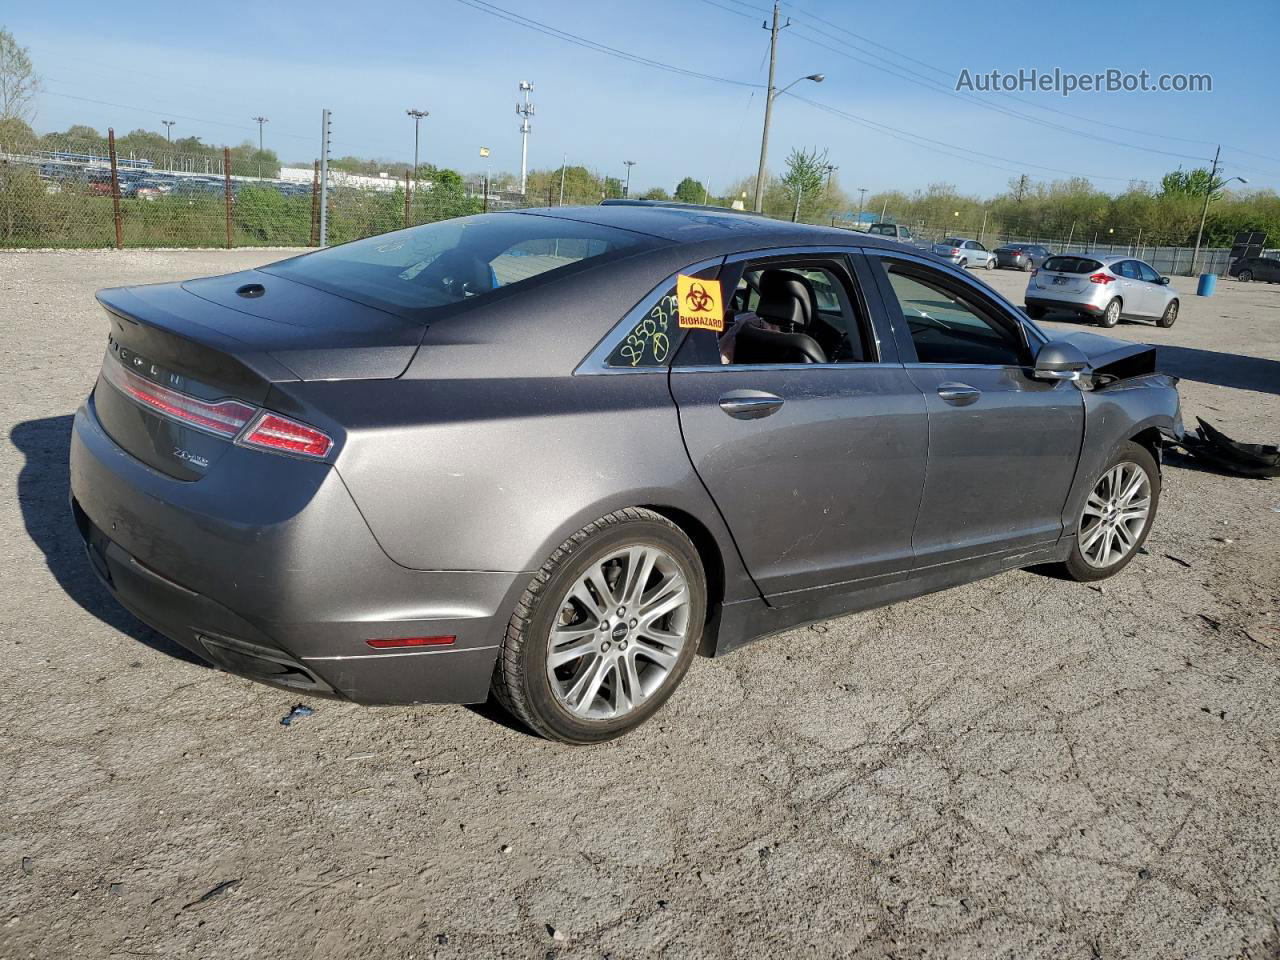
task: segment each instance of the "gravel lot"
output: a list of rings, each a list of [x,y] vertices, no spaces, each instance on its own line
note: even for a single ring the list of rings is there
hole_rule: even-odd
[[[1226,478],[1171,458],[1149,551],[1101,590],[1025,572],[788,633],[717,661],[699,660],[665,712],[635,735],[601,748],[564,748],[523,734],[490,708],[366,708],[314,700],[315,716],[282,727],[295,697],[199,666],[116,608],[91,575],[66,509],[69,418],[94,379],[106,337],[95,288],[224,272],[279,258],[279,252],[104,252],[0,253],[0,293],[6,306],[2,405],[7,443],[0,446],[0,651],[0,957],[832,957],[1280,957],[1280,482]],[[1115,335],[1161,344],[1163,367],[1180,375],[1188,423],[1201,414],[1241,439],[1280,441],[1280,286],[1223,282],[1207,301],[1182,277],[1183,313],[1172,330],[1124,323]],[[1026,277],[1001,271],[982,277],[1019,301]]]

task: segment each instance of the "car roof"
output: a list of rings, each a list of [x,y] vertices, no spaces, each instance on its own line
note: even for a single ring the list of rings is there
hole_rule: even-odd
[[[553,217],[632,231],[680,244],[699,244],[711,242],[726,252],[773,246],[802,246],[831,244],[841,246],[870,246],[901,250],[901,245],[895,241],[848,230],[782,221],[723,208],[634,202],[625,204],[612,203],[599,205],[534,208],[512,212],[517,214]]]

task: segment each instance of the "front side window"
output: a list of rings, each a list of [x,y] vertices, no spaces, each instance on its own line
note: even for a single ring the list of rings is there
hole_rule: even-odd
[[[1023,361],[1024,347],[1015,329],[997,320],[986,306],[981,304],[960,286],[928,268],[891,261],[882,261],[891,288],[910,334],[919,362],[930,364],[1020,365]]]
[[[1151,283],[1159,283],[1160,279],[1160,275],[1155,270],[1145,263],[1138,261],[1137,266],[1142,280]]]

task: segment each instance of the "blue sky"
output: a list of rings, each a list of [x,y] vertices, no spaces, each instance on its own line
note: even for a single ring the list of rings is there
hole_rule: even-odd
[[[498,6],[644,58],[737,82],[712,82],[617,59],[545,35],[454,0],[375,5],[349,2],[180,4],[134,0],[127,5],[61,0],[0,13],[0,21],[30,50],[47,89],[38,100],[37,130],[63,129],[72,123],[161,130],[161,118],[177,119],[174,133],[233,143],[256,138],[255,114],[267,115],[266,142],[287,161],[317,157],[321,108],[334,110],[334,153],[409,160],[414,146],[408,106],[431,111],[423,126],[422,160],[470,171],[482,169],[478,147],[490,146],[495,169],[519,170],[520,139],[514,108],[519,80],[535,83],[530,167],[557,167],[562,158],[622,177],[624,159],[635,160],[633,188],[671,187],[686,174],[709,182],[714,191],[755,170],[764,92],[768,35],[760,26],[769,0],[540,0],[536,3],[496,0]],[[794,24],[780,36],[778,85],[814,71],[827,75],[824,84],[800,83],[795,93],[881,127],[869,127],[786,96],[777,100],[771,137],[770,167],[778,169],[791,146],[827,148],[846,190],[912,189],[942,180],[979,195],[996,192],[1020,172],[1042,180],[1083,173],[1109,191],[1209,157],[1220,140],[1227,173],[1247,176],[1253,185],[1280,189],[1280,88],[1265,78],[1280,34],[1280,3],[1248,0],[1218,9],[1188,2],[1110,5],[1057,15],[1054,4],[879,3],[796,0],[782,5]],[[957,73],[1034,68],[1082,73],[1106,70],[1212,74],[1213,93],[1019,93],[1016,100],[989,93],[953,95]],[[883,126],[936,141],[906,140]]]

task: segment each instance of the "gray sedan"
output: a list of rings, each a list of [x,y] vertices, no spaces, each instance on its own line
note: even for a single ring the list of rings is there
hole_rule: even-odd
[[[933,245],[932,252],[958,266],[972,268],[995,269],[998,265],[998,259],[995,253],[987,249],[980,241],[968,238],[950,237]]]
[[[478,702],[492,694],[533,731],[570,743],[600,742],[634,728],[661,708],[700,651],[713,657],[799,624],[901,600],[1019,567],[1057,563],[1073,580],[1098,580],[1121,571],[1148,536],[1160,497],[1159,445],[1182,431],[1174,379],[1155,373],[1152,348],[1081,333],[1054,341],[991,289],[928,254],[877,238],[708,210],[605,206],[498,213],[437,223],[343,245],[230,276],[101,291],[109,334],[99,379],[76,416],[71,444],[72,512],[93,567],[126,609],[220,668],[292,690],[368,703]]]

